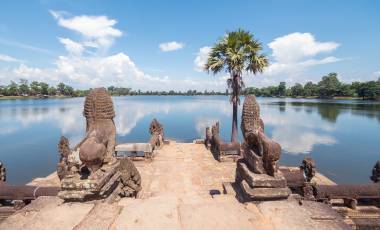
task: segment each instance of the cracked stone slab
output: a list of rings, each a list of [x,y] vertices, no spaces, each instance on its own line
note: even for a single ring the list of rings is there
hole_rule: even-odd
[[[53,198],[50,202],[45,200],[43,204],[37,204],[34,208],[28,207],[27,209],[23,209],[19,212],[11,216],[4,221],[0,225],[0,229],[10,229],[15,230],[19,229],[26,230],[30,229],[49,230],[53,229],[57,230],[61,230],[72,229],[81,222],[90,211],[93,208],[94,204],[86,203],[63,203],[54,199]]]

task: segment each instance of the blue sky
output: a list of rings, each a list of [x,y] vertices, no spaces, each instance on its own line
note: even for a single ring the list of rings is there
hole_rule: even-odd
[[[246,85],[258,87],[277,84],[281,81],[286,81],[290,86],[296,82],[317,81],[324,75],[330,72],[337,72],[342,81],[371,80],[380,78],[380,66],[379,59],[380,47],[378,43],[380,36],[380,1],[374,1],[240,1],[150,1],[6,1],[0,2],[0,84],[8,84],[10,80],[17,81],[21,78],[48,82],[54,85],[61,81],[78,88],[113,85],[145,90],[174,89],[178,90],[197,89],[225,90],[226,73],[215,76],[199,71],[211,46],[227,31],[243,28],[253,33],[262,43],[264,48],[263,52],[268,55],[271,64],[264,73],[256,76],[245,75]]]

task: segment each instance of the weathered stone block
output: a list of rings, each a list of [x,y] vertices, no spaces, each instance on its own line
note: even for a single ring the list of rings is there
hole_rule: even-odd
[[[153,150],[152,145],[149,143],[122,143],[124,144],[120,144],[115,147],[115,151],[118,152],[134,152],[132,151],[139,152],[152,152]]]
[[[65,177],[61,182],[61,186],[62,190],[58,194],[59,197],[66,200],[83,200],[90,197],[95,196],[103,196],[108,195],[110,191],[114,189],[118,182],[121,176],[120,172],[118,172],[120,163],[117,161],[113,164],[102,165],[104,166],[92,174],[89,178],[85,179],[81,178],[79,174],[75,175],[71,177]]]
[[[266,172],[264,168],[263,161],[262,157],[256,154],[253,150],[249,149],[245,149],[243,153],[245,159],[247,164],[248,164],[249,169],[254,172],[259,174],[263,174],[266,173]]]
[[[266,174],[259,174],[251,172],[244,162],[238,162],[237,165],[237,172],[242,180],[244,180],[248,183],[250,187],[261,188],[265,187],[268,188],[283,188],[287,187],[286,180],[280,171],[273,177]]]
[[[286,199],[291,193],[290,189],[286,187],[284,188],[251,188],[245,180],[244,180],[240,182],[240,187],[243,193],[244,198],[246,201],[250,201],[257,200],[255,201],[265,200],[269,200]]]

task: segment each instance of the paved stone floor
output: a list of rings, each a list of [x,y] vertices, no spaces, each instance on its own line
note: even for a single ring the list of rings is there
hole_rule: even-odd
[[[210,191],[215,190],[222,192],[222,181],[234,181],[236,163],[232,161],[223,162],[219,162],[215,160],[210,152],[205,149],[203,145],[199,144],[173,143],[164,147],[152,162],[138,161],[135,164],[142,176],[143,190],[142,197],[146,197],[167,194],[171,194],[179,198],[188,196],[201,197],[209,197]]]
[[[324,206],[315,208],[313,203],[300,206],[297,201],[293,200],[268,202],[258,205],[252,203],[240,204],[233,194],[223,194],[222,182],[230,182],[234,180],[236,164],[232,161],[220,162],[216,161],[210,152],[201,144],[181,143],[172,142],[162,149],[152,161],[139,161],[135,163],[142,176],[143,189],[138,199],[122,199],[118,202],[111,204],[98,201],[85,203],[65,203],[57,197],[41,197],[0,224],[0,229],[166,229],[306,229],[342,229],[347,228],[333,211]],[[55,180],[50,175],[48,184]],[[43,179],[38,182],[43,184]]]

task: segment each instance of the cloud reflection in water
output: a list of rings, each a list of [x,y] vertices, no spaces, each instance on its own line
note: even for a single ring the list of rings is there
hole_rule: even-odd
[[[204,99],[179,99],[173,100],[163,97],[164,101],[158,99],[151,101],[146,97],[140,100],[137,97],[132,99],[124,98],[114,98],[116,113],[115,123],[117,128],[117,135],[122,136],[129,135],[134,128],[138,125],[138,122],[148,116],[154,116],[159,113],[164,113],[166,116],[173,117],[172,122],[189,122],[188,120],[182,121],[183,113],[194,114],[190,126],[194,127],[198,136],[188,138],[204,138],[205,128],[211,125],[217,121],[221,122],[222,132],[230,130],[231,118],[231,106],[226,97],[215,99],[202,98]],[[295,154],[310,153],[315,145],[319,144],[328,145],[334,144],[338,141],[331,134],[334,129],[334,124],[325,119],[321,119],[321,112],[315,113],[310,107],[294,106],[297,108],[291,109],[286,109],[286,103],[273,104],[269,103],[267,99],[259,99],[261,104],[262,117],[266,125],[271,131],[267,134],[282,145],[283,150],[290,154]],[[67,136],[72,144],[79,142],[84,135],[85,125],[85,121],[82,113],[83,99],[72,99],[66,100],[58,101],[56,105],[46,105],[42,103],[35,105],[2,108],[0,122],[1,126],[0,135],[5,135],[16,132],[38,123],[50,122],[60,129],[62,135]]]

